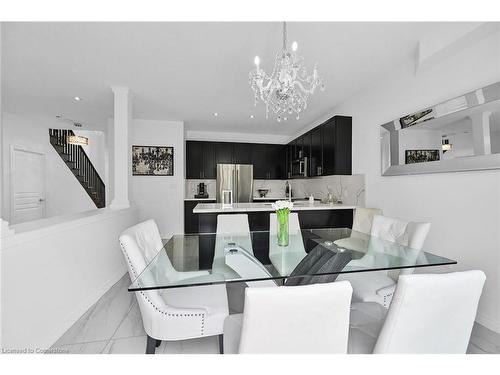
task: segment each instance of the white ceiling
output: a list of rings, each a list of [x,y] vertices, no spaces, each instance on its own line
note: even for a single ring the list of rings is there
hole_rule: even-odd
[[[113,114],[113,101],[109,86],[113,84],[128,86],[134,94],[134,118],[184,120],[188,130],[197,130],[292,135],[361,89],[390,73],[391,68],[403,64],[414,64],[418,39],[462,25],[446,23],[292,23],[288,25],[289,42],[296,40],[309,70],[316,62],[326,85],[326,91],[314,93],[301,119],[278,123],[273,119],[266,120],[263,103],[254,108],[252,92],[248,84],[248,73],[253,67],[253,57],[258,54],[263,68],[270,72],[275,54],[281,46],[281,23],[4,23],[2,34],[2,85],[5,111],[41,113],[51,115],[61,114],[83,122],[87,128],[101,128]],[[74,95],[84,98],[81,102],[73,102]],[[219,112],[219,117],[213,117],[213,112]]]

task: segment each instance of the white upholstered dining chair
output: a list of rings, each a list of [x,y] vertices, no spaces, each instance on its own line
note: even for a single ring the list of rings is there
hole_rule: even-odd
[[[465,354],[467,349],[480,297],[485,280],[483,271],[466,271],[446,274],[433,274],[401,275],[392,302],[388,311],[375,302],[361,302],[352,304],[349,338],[349,353],[357,354],[380,353],[390,353]]]
[[[373,217],[376,215],[382,215],[382,210],[377,208],[360,208],[356,208],[353,220],[352,231],[351,236],[347,238],[344,238],[334,241],[334,244],[340,247],[358,251],[365,252],[367,248],[369,236],[371,232]]]
[[[146,290],[135,292],[136,297],[141,313],[144,329],[148,337],[147,342],[146,353],[151,354],[155,352],[155,348],[160,345],[161,341],[174,341],[209,336],[219,335],[219,341],[222,345],[223,322],[228,315],[228,305],[225,284],[194,287],[185,287],[157,290]],[[154,220],[147,220],[124,231],[119,238],[120,243],[126,262],[130,278],[134,281],[147,265],[158,253],[163,248],[163,244],[158,229]],[[162,270],[162,275],[151,276],[174,282],[190,278],[202,277],[208,275],[208,271],[181,272],[176,271],[166,255]]]
[[[349,282],[340,282],[299,286],[268,288],[247,288],[245,306],[243,314],[229,315],[224,324],[224,354],[249,353],[347,353],[349,318],[349,309],[351,300],[352,290]]]
[[[373,256],[370,253],[370,247],[375,248],[372,249],[375,254],[381,250],[376,248],[384,243],[376,241],[377,238],[416,250],[413,254],[418,257],[418,251],[422,249],[423,245],[431,227],[431,223],[406,222],[401,220],[380,215],[374,215],[370,235],[375,238],[368,244],[368,248],[365,257]],[[350,281],[353,288],[353,301],[376,302],[387,308],[389,307],[395,290],[397,281],[400,274],[409,274],[413,273],[413,267],[399,271],[379,271],[344,274],[339,275],[338,280],[346,280]],[[352,261],[354,263],[359,262],[361,265],[365,259],[361,259]]]

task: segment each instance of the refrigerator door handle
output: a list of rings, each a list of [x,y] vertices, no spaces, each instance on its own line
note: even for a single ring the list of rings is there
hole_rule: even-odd
[[[240,199],[239,198],[239,182],[238,177],[239,179],[239,173],[238,168],[239,167],[235,166],[235,191],[236,203],[239,203]]]

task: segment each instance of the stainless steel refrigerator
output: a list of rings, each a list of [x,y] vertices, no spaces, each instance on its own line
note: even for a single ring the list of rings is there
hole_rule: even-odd
[[[222,190],[232,190],[233,203],[252,202],[253,198],[253,165],[235,164],[217,164],[217,170],[216,193],[217,202],[222,202]]]

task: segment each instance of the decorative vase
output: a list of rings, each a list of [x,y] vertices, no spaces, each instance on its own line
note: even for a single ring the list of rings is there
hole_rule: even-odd
[[[293,208],[293,204],[291,201],[281,200],[272,204],[273,209],[275,209],[277,217],[277,233],[278,245],[286,247],[289,243],[289,213]]]
[[[277,230],[278,246],[288,246],[289,242],[289,211],[290,210],[286,209],[276,211],[277,215]]]

